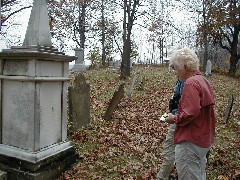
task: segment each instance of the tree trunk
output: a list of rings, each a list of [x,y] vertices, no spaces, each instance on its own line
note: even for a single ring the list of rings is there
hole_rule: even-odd
[[[126,39],[124,43],[123,52],[122,58],[121,71],[121,79],[125,79],[128,76],[130,76],[130,60],[131,48],[130,37]]]
[[[240,30],[239,31],[240,27],[239,29],[237,26],[234,26],[233,40],[231,44],[231,50],[230,55],[231,53],[230,61],[230,65],[229,72],[228,72],[230,76],[234,76],[236,75],[237,67],[237,63],[239,59],[238,58],[238,37]]]
[[[105,43],[105,24],[104,9],[104,0],[102,0],[102,7],[101,9],[102,13],[101,11],[102,15],[102,65],[105,66],[106,64],[106,58]]]
[[[203,72],[207,71],[206,70],[206,66],[208,58],[208,38],[207,40],[208,36],[208,26],[207,13],[206,2],[203,0],[203,12],[204,28],[204,35],[203,33],[204,37],[203,36],[204,40],[204,51],[203,66]]]
[[[231,55],[230,62],[230,66],[228,74],[231,76],[235,76],[236,75],[237,67],[236,66],[238,61],[238,57],[235,55]]]
[[[82,3],[79,2],[79,25],[80,41],[80,47],[84,49],[85,41],[85,30],[86,32],[85,27],[86,29],[85,24],[86,10],[86,6],[84,2]]]
[[[0,32],[1,30],[2,23],[1,12],[1,7],[2,1],[0,1]]]
[[[131,0],[129,0],[129,2],[126,0],[124,0],[124,15],[123,32],[124,30],[123,39],[123,46],[124,44],[122,57],[121,72],[121,79],[125,79],[127,77],[125,76],[130,76],[130,60],[132,48],[131,45],[131,34],[133,23],[135,18],[134,17],[136,12],[136,8],[138,4],[139,6],[139,0],[134,0],[133,3],[133,5]],[[132,7],[132,9],[130,8]],[[131,5],[132,3],[132,6]]]
[[[124,79],[128,76],[130,76],[130,63],[131,45],[131,41],[130,37],[131,33],[131,29],[132,25],[130,23],[132,22],[128,20],[132,17],[130,17],[130,5],[127,4],[127,0],[124,0],[124,13],[123,30],[123,52],[122,56],[121,71],[121,75],[120,79]]]

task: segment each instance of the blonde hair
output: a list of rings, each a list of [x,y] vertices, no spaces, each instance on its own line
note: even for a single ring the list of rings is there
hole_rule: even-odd
[[[199,59],[194,51],[188,48],[183,48],[174,52],[170,59],[169,66],[171,67],[175,67],[181,69],[184,67],[184,64],[190,72],[191,71],[199,70]]]

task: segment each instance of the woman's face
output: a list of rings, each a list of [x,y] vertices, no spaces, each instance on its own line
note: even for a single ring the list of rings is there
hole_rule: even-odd
[[[186,76],[187,72],[186,74],[186,66],[184,65],[185,66],[181,68],[174,66],[172,68],[175,74],[179,80],[186,80],[187,77]]]

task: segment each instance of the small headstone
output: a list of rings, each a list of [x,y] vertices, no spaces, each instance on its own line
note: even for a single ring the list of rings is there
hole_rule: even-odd
[[[238,127],[239,132],[240,130],[240,120],[237,121]],[[240,119],[240,118],[239,117],[239,119]]]
[[[120,69],[121,62],[120,61],[120,60],[118,60],[114,62],[114,68],[118,70]]]
[[[139,90],[142,91],[144,90],[145,86],[145,76],[142,76],[142,80],[141,81]]]
[[[109,67],[114,67],[114,62],[113,61],[109,61],[109,63],[108,61]]]
[[[212,64],[210,60],[208,60],[206,66],[206,70],[205,74],[206,76],[210,76],[212,74],[211,70],[212,68]]]
[[[136,73],[134,73],[132,78],[130,84],[127,94],[128,97],[131,97],[132,95],[133,90],[135,82],[137,77]]]
[[[170,59],[166,58],[165,57],[164,62],[166,67],[170,66],[169,65]]]
[[[90,86],[87,82],[86,84],[85,78],[83,74],[77,74],[75,77],[73,85],[75,86],[71,86],[67,89],[69,89],[69,121],[71,125],[69,129],[70,131],[74,132],[76,131],[83,126],[84,126],[90,123]]]
[[[227,125],[229,118],[232,108],[234,99],[233,95],[230,95],[228,99],[228,103],[226,109],[225,110],[224,117],[224,121]]]
[[[120,84],[120,85],[117,91],[115,91],[113,96],[105,113],[103,118],[106,120],[109,120],[111,118],[114,111],[120,102],[121,100],[124,96],[124,86],[125,84],[124,83]]]
[[[75,60],[75,63],[72,69],[70,70],[77,72],[82,72],[86,70],[86,68],[84,62],[84,49],[82,48],[78,48],[74,49],[75,51],[75,55],[77,58],[77,60]]]

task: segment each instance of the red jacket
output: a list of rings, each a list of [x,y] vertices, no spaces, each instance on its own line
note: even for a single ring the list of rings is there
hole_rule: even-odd
[[[174,118],[175,122],[177,126],[174,135],[174,143],[177,144],[183,141],[187,141],[191,142],[196,145],[205,148],[210,147],[214,141],[215,133],[215,123],[216,121],[214,109],[214,96],[212,87],[208,81],[202,76],[200,71],[195,71],[193,75],[185,81],[181,99],[180,100],[178,110],[178,114]]]

